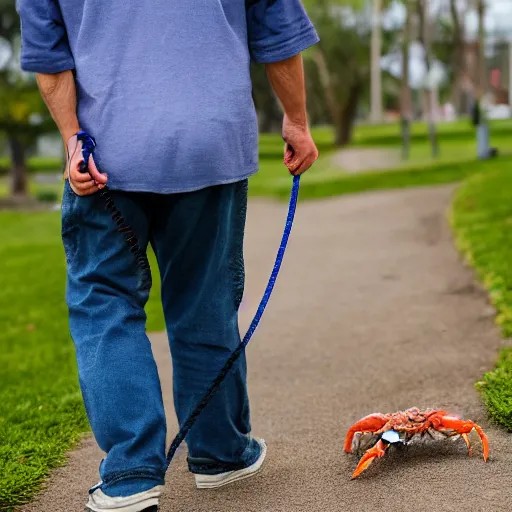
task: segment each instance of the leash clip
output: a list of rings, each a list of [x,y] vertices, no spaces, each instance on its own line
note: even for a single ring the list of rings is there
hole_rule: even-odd
[[[84,131],[80,131],[76,134],[77,140],[82,142],[82,154],[84,161],[80,165],[80,172],[87,172],[88,168],[88,164],[89,158],[94,151],[96,147],[96,142],[94,138]]]

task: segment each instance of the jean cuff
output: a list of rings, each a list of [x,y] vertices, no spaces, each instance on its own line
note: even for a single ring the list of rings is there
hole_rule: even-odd
[[[164,485],[165,481],[165,477],[162,473],[150,468],[135,468],[135,469],[110,475],[99,484],[91,489],[92,493],[95,489],[100,488],[105,495],[112,497],[125,497],[147,491],[158,485]]]
[[[240,470],[250,466],[256,462],[260,456],[262,448],[259,442],[255,439],[251,439],[246,450],[244,452],[240,461],[228,463],[206,458],[198,458],[188,457],[187,459],[189,470],[193,474],[214,475],[227,472]]]

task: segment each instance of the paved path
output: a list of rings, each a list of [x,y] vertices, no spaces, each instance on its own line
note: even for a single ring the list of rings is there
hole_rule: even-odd
[[[218,491],[197,491],[186,469],[183,451],[173,464],[161,512],[359,512],[422,510],[488,512],[511,510],[512,488],[512,436],[488,425],[473,384],[494,361],[501,341],[484,293],[473,283],[472,273],[463,267],[456,252],[444,217],[453,188],[427,188],[353,196],[301,204],[283,271],[270,306],[249,351],[250,388],[254,432],[265,437],[269,445],[268,463],[259,477]],[[468,457],[462,440],[412,448],[405,454],[393,453],[375,463],[359,481],[349,481],[355,460],[341,451],[344,433],[353,420],[373,411],[387,412],[416,405],[445,407],[483,424],[491,442],[491,460],[485,464],[475,443],[475,457]],[[247,293],[242,314],[243,328],[248,324],[264,287],[280,237],[285,213],[284,205],[251,202],[247,236]],[[28,512],[81,512],[88,486],[97,480],[97,465],[101,455],[90,438],[70,456],[69,465],[53,474],[47,492],[35,503],[22,509]],[[171,401],[170,363],[165,336],[154,335],[154,350],[160,365],[173,435],[175,430]]]
[[[368,171],[397,169],[402,163],[399,150],[395,148],[349,148],[338,149],[331,157],[331,161],[334,166],[342,169],[349,173],[358,173]]]

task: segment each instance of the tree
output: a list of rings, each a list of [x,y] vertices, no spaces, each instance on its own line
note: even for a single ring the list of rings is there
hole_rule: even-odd
[[[25,197],[28,191],[26,157],[27,149],[34,144],[39,134],[55,129],[38,91],[34,79],[19,72],[17,60],[20,43],[20,25],[14,0],[0,0],[0,41],[4,42],[9,49],[10,55],[0,70],[0,96],[2,100],[0,104],[0,131],[5,133],[10,151],[12,164],[11,171],[11,195]]]
[[[382,120],[382,75],[380,67],[380,60],[382,53],[382,28],[381,24],[382,6],[382,0],[373,0],[372,32],[371,61],[371,78],[372,82],[371,89],[371,104],[370,119],[375,123],[380,123]]]
[[[406,12],[405,21],[402,33],[402,75],[400,91],[400,108],[401,120],[402,142],[402,158],[406,160],[409,158],[410,138],[410,127],[413,116],[412,95],[409,80],[409,49],[411,40],[412,16],[412,4],[410,0],[405,0],[405,4]]]
[[[323,88],[325,101],[328,108],[335,131],[335,144],[343,146],[350,142],[360,100],[367,91],[370,75],[370,46],[371,28],[364,16],[351,6],[319,0],[310,10],[310,14],[321,37],[321,42],[310,50],[308,54],[316,64],[320,80]],[[354,23],[347,23],[348,14],[354,19]]]
[[[428,2],[425,0],[417,0],[417,11],[419,23],[419,40],[423,47],[427,82],[424,87],[424,93],[426,114],[429,130],[429,135],[433,157],[436,158],[439,154],[439,148],[435,120],[435,105],[433,92],[434,84],[428,83],[431,79],[430,75],[432,68],[430,42],[430,36],[431,28],[429,24],[429,19]]]
[[[459,10],[457,0],[450,0],[450,10],[452,25],[451,63],[453,71],[453,91],[452,95],[458,112],[462,112],[467,113],[469,109],[467,94],[468,75],[466,61],[466,46],[464,36],[464,14],[468,4],[464,4],[464,11]]]
[[[383,117],[382,100],[382,77],[380,61],[382,52],[382,29],[381,25],[382,5],[382,0],[373,0],[372,32],[371,43],[371,109],[370,118],[372,122],[377,123],[381,122]]]
[[[486,91],[487,83],[487,74],[485,58],[485,27],[484,23],[485,15],[485,0],[476,0],[476,5],[478,16],[478,55],[477,78],[477,95],[480,102]]]

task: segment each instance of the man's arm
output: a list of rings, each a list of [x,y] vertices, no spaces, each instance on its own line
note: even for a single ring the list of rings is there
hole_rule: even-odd
[[[67,151],[67,162],[65,176],[69,178],[72,189],[79,195],[90,195],[102,188],[107,181],[107,176],[99,172],[91,155],[89,162],[89,173],[81,173],[79,167],[83,159],[81,153],[81,145],[75,135],[80,129],[77,113],[77,104],[75,80],[72,71],[67,71],[53,74],[37,73],[36,78],[42,96],[61,134]]]
[[[51,74],[37,73],[36,78],[41,94],[59,130],[65,145],[70,138],[80,130],[79,124],[76,111],[77,106],[75,81],[72,71],[65,71],[61,73]]]
[[[252,60],[266,65],[267,74],[272,87],[280,101],[285,113],[283,124],[283,137],[286,143],[284,162],[292,174],[300,174],[308,169],[318,157],[318,151],[311,137],[307,120],[303,62],[301,52],[318,42],[319,38],[300,0],[252,0],[246,3],[249,49]]]
[[[54,0],[17,0],[16,7],[21,19],[21,66],[24,71],[36,73],[36,78],[43,98],[60,132],[67,150],[68,156],[65,174],[69,177],[70,184],[77,195],[88,195],[103,187],[107,180],[106,176],[99,173],[91,156],[88,173],[80,173],[79,166],[83,160],[81,156],[81,145],[73,135],[79,131],[79,123],[77,117],[77,103],[75,81],[72,71],[75,66],[59,4]]]
[[[293,175],[297,175],[307,171],[318,158],[318,151],[310,133],[307,117],[306,106],[306,97],[303,62],[300,54],[283,61],[266,64],[266,70],[271,86],[279,99],[285,114],[284,118],[282,135],[286,145],[284,163]]]

